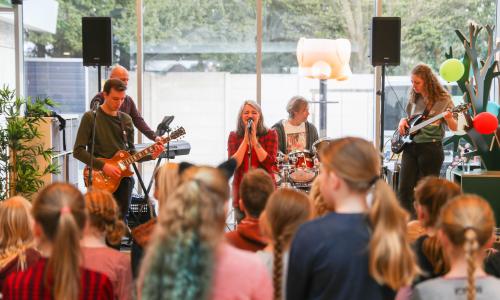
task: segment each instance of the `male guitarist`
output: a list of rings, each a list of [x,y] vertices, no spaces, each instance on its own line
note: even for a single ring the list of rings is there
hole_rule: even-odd
[[[414,189],[417,183],[422,177],[429,176],[439,176],[441,167],[444,160],[444,154],[442,146],[442,141],[445,131],[445,124],[452,130],[457,130],[457,123],[449,109],[453,108],[453,103],[449,94],[441,85],[429,66],[423,64],[419,64],[412,70],[411,74],[412,88],[409,93],[409,101],[406,109],[407,115],[411,118],[421,113],[425,117],[429,118],[444,112],[444,120],[440,119],[417,132],[413,138],[413,143],[408,144],[404,149],[401,166],[399,181],[398,196],[403,206],[414,215],[413,200],[413,195]],[[404,134],[409,127],[408,118],[402,118],[398,127],[400,134]]]
[[[82,117],[75,142],[73,152],[74,157],[86,164],[90,165],[91,158],[92,128],[94,116],[96,121],[94,143],[94,148],[93,169],[102,170],[104,174],[111,177],[120,178],[122,171],[115,165],[110,163],[106,163],[95,158],[111,158],[118,150],[125,150],[131,152],[135,152],[134,143],[134,129],[131,117],[119,110],[125,98],[126,84],[118,79],[108,79],[103,87],[104,103],[96,109],[86,112]],[[132,177],[123,177],[117,189],[113,194],[121,210],[122,217],[126,219],[131,198],[134,181]],[[155,152],[151,155],[154,160],[164,149],[163,144],[159,143],[155,146]]]

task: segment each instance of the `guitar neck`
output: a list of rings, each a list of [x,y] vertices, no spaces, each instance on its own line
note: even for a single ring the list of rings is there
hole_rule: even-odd
[[[153,153],[156,143],[138,152],[123,160],[121,161],[127,166],[142,159],[147,156]],[[162,139],[162,143],[164,144],[170,141],[171,138],[167,137],[163,138]]]
[[[434,122],[444,117],[444,116],[446,112],[443,112],[439,114],[414,126],[409,130],[409,134],[411,134]]]

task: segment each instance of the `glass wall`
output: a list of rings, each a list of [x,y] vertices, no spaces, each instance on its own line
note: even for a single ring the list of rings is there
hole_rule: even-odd
[[[230,131],[235,129],[237,112],[241,103],[246,99],[255,99],[256,92],[255,77],[255,44],[256,26],[255,3],[250,1],[194,1],[157,0],[144,2],[144,91],[143,114],[155,127],[167,115],[175,116],[172,126],[183,126],[187,132],[185,139],[192,146],[189,157],[180,157],[177,159],[209,164],[217,163],[227,158],[227,138]]]
[[[483,25],[496,25],[496,0],[474,0],[468,1],[444,0],[442,1],[384,1],[384,14],[402,17],[402,34],[401,65],[397,67],[391,67],[387,68],[388,77],[386,79],[386,100],[384,124],[386,139],[389,139],[396,127],[401,117],[405,116],[404,109],[407,102],[407,94],[411,85],[410,79],[408,75],[413,67],[419,63],[425,63],[431,66],[434,71],[439,74],[439,65],[446,60],[445,54],[451,47],[455,58],[462,59],[465,50],[454,30],[459,30],[468,38],[469,34],[468,27],[469,22],[474,22]],[[442,80],[452,94],[456,104],[462,102],[461,90],[453,83],[449,84]],[[479,39],[478,49],[483,52],[487,49],[486,32],[484,28]],[[446,157],[450,160],[451,156]]]
[[[262,106],[268,114],[268,124],[272,124],[279,120],[287,117],[286,105],[291,96],[300,95],[313,102],[319,101],[319,79],[307,79],[298,72],[296,53],[297,43],[301,37],[310,38],[335,39],[345,38],[350,41],[352,49],[350,63],[353,74],[347,81],[341,81],[329,80],[327,84],[327,100],[332,103],[327,104],[327,136],[334,137],[349,135],[359,136],[369,139],[373,139],[374,108],[373,101],[373,69],[370,64],[368,56],[369,46],[369,32],[368,28],[373,12],[373,0],[349,1],[327,1],[321,0],[292,2],[288,0],[277,1],[265,1],[263,21],[263,55]],[[316,102],[310,105],[310,114],[309,121],[319,128],[319,106]]]

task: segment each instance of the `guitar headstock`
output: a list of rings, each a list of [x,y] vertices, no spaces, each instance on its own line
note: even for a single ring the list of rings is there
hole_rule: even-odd
[[[168,142],[168,141],[176,139],[181,137],[186,134],[186,133],[185,129],[181,126],[173,131],[169,136],[170,137],[162,137],[164,143]]]
[[[464,112],[465,111],[469,109],[470,105],[470,103],[464,103],[459,105],[458,105],[454,107],[451,111],[451,112],[456,113]]]

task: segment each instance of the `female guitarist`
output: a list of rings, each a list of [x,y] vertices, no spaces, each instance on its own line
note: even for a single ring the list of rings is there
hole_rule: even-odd
[[[413,138],[413,143],[406,144],[403,154],[399,179],[398,196],[403,206],[414,216],[413,201],[413,190],[420,178],[431,175],[438,176],[444,159],[444,154],[442,146],[442,141],[445,131],[445,124],[452,130],[457,130],[457,123],[449,109],[453,108],[453,103],[449,94],[441,85],[429,66],[423,64],[419,64],[412,69],[411,76],[412,87],[409,92],[409,100],[406,108],[406,112],[409,118],[402,118],[399,123],[398,128],[400,134],[404,134],[409,128],[409,120],[419,114],[423,114],[424,118],[429,118],[446,111],[443,117],[423,128],[418,131]]]
[[[94,161],[93,168],[101,171],[107,176],[118,179],[121,178],[119,185],[113,194],[120,208],[122,218],[126,220],[129,205],[131,198],[134,181],[132,177],[122,177],[122,170],[115,165],[95,158],[112,158],[117,151],[122,150],[135,152],[134,143],[134,129],[131,117],[119,110],[124,100],[125,96],[126,85],[119,79],[108,79],[103,88],[104,102],[95,112],[91,111],[86,112],[82,117],[75,141],[73,152],[74,157],[79,160],[88,165],[90,164],[91,154],[89,150],[91,145],[93,114],[96,114],[96,121],[94,148]],[[159,141],[154,147],[154,151],[151,156],[154,159],[162,153],[164,146]]]

